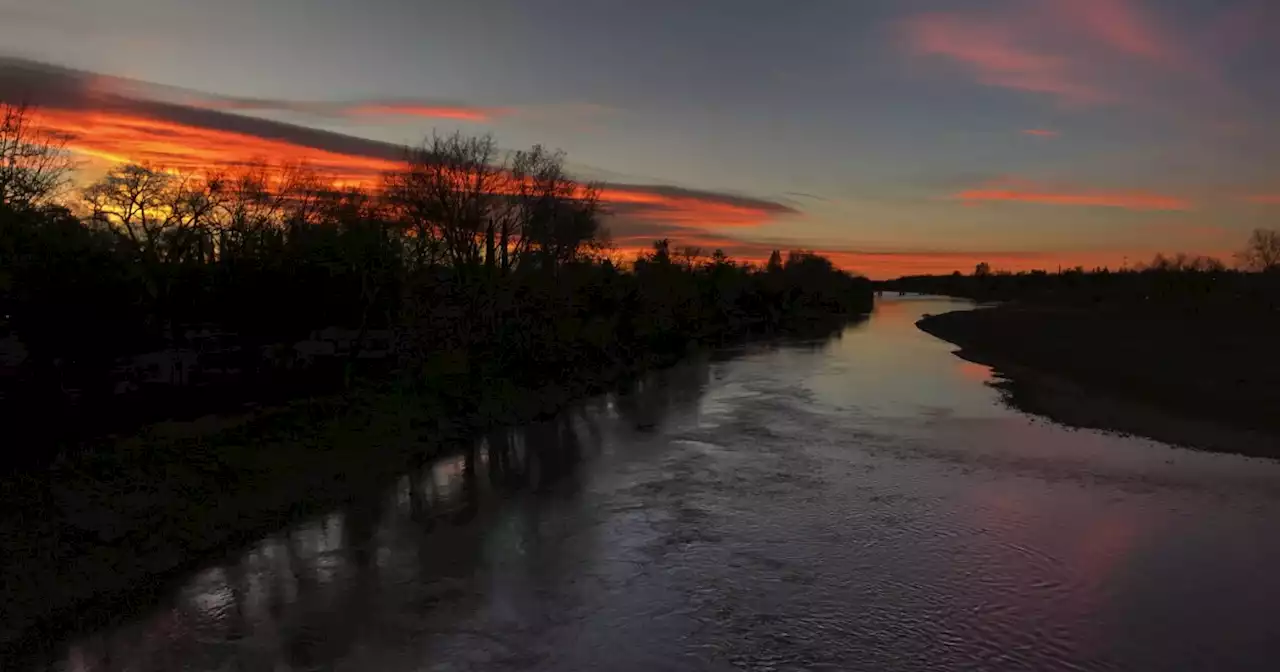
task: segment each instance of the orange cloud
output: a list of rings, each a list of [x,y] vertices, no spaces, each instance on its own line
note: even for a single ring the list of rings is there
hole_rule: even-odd
[[[1132,190],[1097,190],[1093,189],[1062,191],[1026,183],[1006,181],[981,188],[967,190],[959,193],[955,198],[969,203],[984,202],[1020,202],[1050,205],[1104,207],[1140,211],[1183,211],[1192,209],[1192,204],[1185,199],[1146,191]]]
[[[402,148],[288,125],[214,112],[193,113],[191,108],[140,105],[99,110],[40,109],[37,123],[68,138],[68,147],[77,154],[105,163],[144,162],[167,168],[196,172],[213,168],[262,163],[305,163],[342,184],[376,186],[384,172],[403,168]],[[795,208],[771,201],[743,196],[660,185],[604,184],[599,195],[607,210],[631,220],[671,227],[715,228],[756,226],[781,216],[798,214]]]
[[[1032,128],[1034,129],[1025,129],[1019,132],[1025,135],[1032,136],[1050,138],[1055,138],[1060,136],[1060,132],[1052,130]]]
[[[1251,203],[1263,205],[1280,205],[1280,194],[1255,194],[1244,197],[1246,201]]]
[[[317,115],[364,116],[431,116],[477,121],[505,113],[527,114],[529,109],[480,108],[441,101],[396,100],[331,103],[224,97],[23,60],[0,58],[0,101],[27,101],[36,106],[43,125],[68,137],[71,150],[100,162],[148,162],[162,167],[193,171],[253,163],[305,163],[345,184],[376,185],[382,173],[402,167],[406,150],[403,146],[240,114],[232,111],[278,110]],[[661,185],[602,184],[601,200],[617,221],[656,234],[664,228],[699,229],[754,226],[798,211],[782,203],[739,195]],[[607,110],[598,106],[587,106],[586,111],[596,115]],[[556,108],[558,115],[575,113],[573,108]]]
[[[633,185],[613,184],[604,186],[601,192],[601,199],[614,213],[628,218],[683,227],[705,228],[758,226],[781,216],[798,214],[797,210],[785,205],[761,199],[657,185]]]
[[[222,129],[211,128],[122,111],[80,111],[44,109],[39,111],[38,122],[52,131],[66,135],[70,149],[79,154],[111,163],[128,162],[146,162],[168,168],[191,171],[261,162],[304,162],[344,183],[373,183],[382,172],[396,168],[400,163],[388,159],[330,151],[279,139]]]

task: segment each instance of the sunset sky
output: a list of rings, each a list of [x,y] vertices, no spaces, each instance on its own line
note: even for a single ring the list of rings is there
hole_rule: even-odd
[[[394,165],[401,145],[438,131],[493,132],[503,148],[541,144],[564,149],[579,176],[605,181],[614,239],[620,248],[638,247],[659,236],[759,260],[774,246],[825,250],[843,266],[880,278],[919,272],[970,271],[979,260],[1001,269],[1134,263],[1162,250],[1231,255],[1254,227],[1280,225],[1280,4],[1272,0],[851,0],[759,1],[415,0],[0,0],[0,100],[36,102],[46,124],[76,135],[71,145],[92,164],[141,159],[188,169],[215,162],[304,159],[345,179],[367,179]]]

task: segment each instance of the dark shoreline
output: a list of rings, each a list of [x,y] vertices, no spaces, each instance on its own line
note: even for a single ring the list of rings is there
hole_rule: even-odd
[[[4,499],[13,502],[16,494],[41,491],[54,518],[34,521],[25,512],[9,510],[0,519],[6,542],[1,597],[5,606],[0,625],[0,655],[106,621],[126,605],[148,600],[171,587],[174,579],[262,535],[376,488],[421,462],[439,457],[484,431],[553,415],[573,402],[624,385],[626,380],[679,363],[681,356],[673,355],[533,389],[515,389],[500,397],[474,400],[472,411],[460,417],[442,398],[370,384],[347,394],[301,399],[248,413],[156,424],[114,443],[102,462],[119,462],[114,477],[99,481],[93,454],[82,454],[26,479],[16,488],[11,480]],[[167,482],[152,482],[152,499],[140,505],[120,504],[139,471],[162,470]],[[69,496],[83,500],[75,513],[66,509]],[[66,543],[79,546],[70,552],[60,538],[80,532]],[[251,454],[262,451],[277,453],[263,460]],[[57,553],[54,563],[31,562]],[[171,481],[182,493],[174,496]]]
[[[0,658],[16,655],[104,623],[170,589],[180,577],[272,531],[381,487],[416,465],[450,453],[484,432],[553,416],[577,401],[627,386],[628,382],[677,364],[702,351],[743,343],[834,335],[861,315],[766,333],[714,340],[585,373],[536,388],[508,386],[493,395],[447,400],[438,393],[406,393],[389,384],[370,384],[345,395],[298,399],[287,404],[230,416],[206,416],[194,421],[159,423],[117,442],[101,459],[117,472],[107,481],[97,478],[104,470],[91,453],[77,456],[20,482],[7,481],[0,531],[7,538],[0,583]],[[147,481],[156,491],[143,504],[120,503],[134,496],[125,488],[158,468],[165,482]],[[80,499],[79,512],[91,516],[83,521],[65,509],[68,494]],[[68,531],[79,532],[70,553],[61,540]],[[12,503],[25,502],[27,511],[14,511]],[[24,496],[42,499],[36,506]],[[459,414],[458,401],[468,409]]]
[[[956,356],[994,368],[1002,379],[994,384],[1012,406],[1068,426],[1116,432],[1195,449],[1280,459],[1280,431],[1266,401],[1253,394],[1268,383],[1273,370],[1247,367],[1256,349],[1245,344],[1235,349],[1218,347],[1209,356],[1206,341],[1193,333],[1171,336],[1158,318],[1061,309],[1005,305],[926,316],[916,326],[931,335],[959,346]],[[1193,375],[1182,372],[1174,353],[1193,361],[1212,359],[1214,364]],[[1245,336],[1262,342],[1263,335]],[[1256,350],[1264,350],[1267,344],[1258,342]]]
[[[167,477],[193,489],[171,499],[158,497],[131,512],[128,503],[104,512],[94,506],[115,507],[140,460],[127,459],[122,471],[84,496],[91,520],[78,521],[56,502],[47,502],[59,516],[49,524],[57,530],[31,529],[32,521],[20,512],[8,511],[0,520],[6,541],[6,559],[0,565],[5,581],[0,592],[5,607],[0,629],[0,657],[109,621],[129,605],[144,602],[169,589],[179,577],[260,536],[380,487],[416,464],[439,457],[481,432],[553,415],[575,401],[622,385],[629,379],[676,364],[681,356],[655,357],[642,364],[534,389],[519,389],[489,405],[478,399],[472,412],[459,418],[439,399],[370,385],[347,394],[293,400],[287,404],[229,416],[206,416],[190,422],[161,422],[117,442],[107,460],[119,460],[117,451],[152,454]],[[97,471],[84,454],[26,479],[24,490],[38,490],[55,480],[60,491],[74,492]],[[48,542],[70,531],[97,539],[71,539],[83,547],[69,553],[58,541],[25,554],[16,544]],[[247,445],[266,450],[284,449],[267,461],[254,460]],[[54,553],[61,557],[54,567],[30,559]],[[200,495],[218,496],[213,505]]]

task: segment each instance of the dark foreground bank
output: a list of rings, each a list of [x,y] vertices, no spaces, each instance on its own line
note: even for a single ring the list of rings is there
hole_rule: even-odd
[[[644,367],[600,371],[536,388],[507,387],[486,396],[472,396],[468,409],[460,410],[458,397],[404,391],[391,384],[366,386],[350,394],[298,400],[283,406],[238,416],[208,416],[195,421],[162,423],[110,446],[62,460],[46,471],[9,481],[1,523],[6,550],[0,565],[3,578],[0,653],[39,645],[41,639],[101,621],[134,601],[145,601],[168,587],[168,578],[202,562],[208,555],[283,526],[302,516],[382,487],[387,480],[415,464],[450,451],[482,430],[550,416],[572,400],[624,380]],[[671,359],[656,357],[644,364],[658,367]]]
[[[6,480],[0,526],[6,544],[0,563],[0,658],[41,646],[42,641],[98,624],[169,589],[172,578],[226,549],[286,525],[306,515],[383,488],[389,480],[430,459],[451,453],[489,430],[552,417],[577,399],[609,389],[626,389],[646,371],[671,365],[697,347],[692,341],[686,348],[655,352],[603,368],[568,373],[557,382],[533,386],[492,379],[482,388],[426,389],[372,381],[347,394],[297,400],[281,406],[235,416],[207,416],[194,421],[160,423],[130,437],[62,459],[47,470]],[[834,316],[773,333],[802,337],[831,336],[856,318]]]
[[[838,338],[726,348],[644,376],[634,385],[573,404],[555,418],[485,434],[456,454],[410,468],[384,486],[208,557],[149,601],[120,605],[109,623],[59,635],[30,657],[0,659],[4,672],[77,672],[329,670],[420,672],[425,669],[571,672],[674,670],[992,670],[1062,672],[1137,670],[1274,672],[1280,553],[1280,462],[1171,448],[1134,438],[1068,429],[1001,406],[985,368],[956,359],[949,345],[915,328],[920,315],[962,308],[967,302],[887,296],[870,320],[845,329]]]
[[[1000,385],[1013,405],[1069,425],[1129,433],[1189,447],[1267,457],[1280,457],[1280,386],[1280,363],[1274,355],[1280,321],[1270,316],[1157,311],[1004,305],[998,307],[926,316],[916,324],[921,330],[960,346],[959,356],[996,368],[1006,378]]]

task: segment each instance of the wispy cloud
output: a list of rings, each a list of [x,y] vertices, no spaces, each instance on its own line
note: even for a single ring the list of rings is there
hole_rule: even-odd
[[[197,106],[228,111],[282,111],[313,116],[357,119],[406,117],[411,118],[431,118],[478,122],[489,121],[512,113],[511,109],[478,107],[447,101],[419,100],[373,100],[338,102],[274,100],[205,96],[192,98],[191,103]]]
[[[1192,203],[1184,198],[1147,191],[1135,190],[1058,188],[1017,180],[1001,180],[979,188],[969,189],[956,194],[955,198],[968,203],[991,202],[1014,202],[1062,206],[1114,208],[1137,211],[1184,211],[1192,209]]]
[[[909,48],[921,55],[947,58],[960,64],[980,83],[992,86],[1053,95],[1065,101],[1082,104],[1098,103],[1108,99],[1109,95],[1082,73],[1069,58],[1042,49],[1013,23],[999,17],[976,17],[955,13],[933,13],[913,17],[905,24]]]
[[[117,100],[144,101],[221,112],[283,112],[310,117],[361,119],[430,118],[474,122],[489,121],[516,113],[518,108],[479,106],[451,100],[426,98],[402,98],[320,101],[235,97],[70,69],[21,59],[0,57],[0,99],[20,98],[44,106],[85,105],[88,100],[101,104]]]
[[[1060,136],[1060,132],[1047,129],[1032,128],[1030,129],[1025,129],[1020,131],[1021,134],[1031,136],[1046,138],[1056,138]]]
[[[1175,66],[1184,63],[1182,51],[1176,39],[1168,35],[1157,17],[1146,9],[1139,0],[1055,0],[1051,3],[1055,13],[1068,23],[1078,26],[1083,35],[1118,52],[1146,60]]]
[[[732,194],[688,189],[666,185],[641,185],[605,183],[600,196],[614,214],[632,219],[702,229],[709,228],[758,226],[781,217],[800,214],[795,208],[770,200]]]
[[[1260,194],[1250,194],[1243,199],[1247,202],[1260,205],[1280,205],[1280,193],[1273,194],[1269,193],[1264,193]]]
[[[1202,71],[1201,64],[1183,48],[1184,40],[1170,34],[1159,19],[1137,0],[1028,0],[1004,5],[997,11],[937,12],[908,17],[904,29],[906,48],[918,55],[952,60],[978,82],[989,86],[1049,95],[1064,103],[1074,105],[1093,105],[1131,100],[1140,95],[1134,85],[1135,76],[1142,80],[1157,73],[1162,77],[1186,77],[1190,71]]]
[[[826,202],[828,199],[818,195],[806,192],[792,191],[787,191],[782,193],[787,196],[791,196],[811,200]]]

